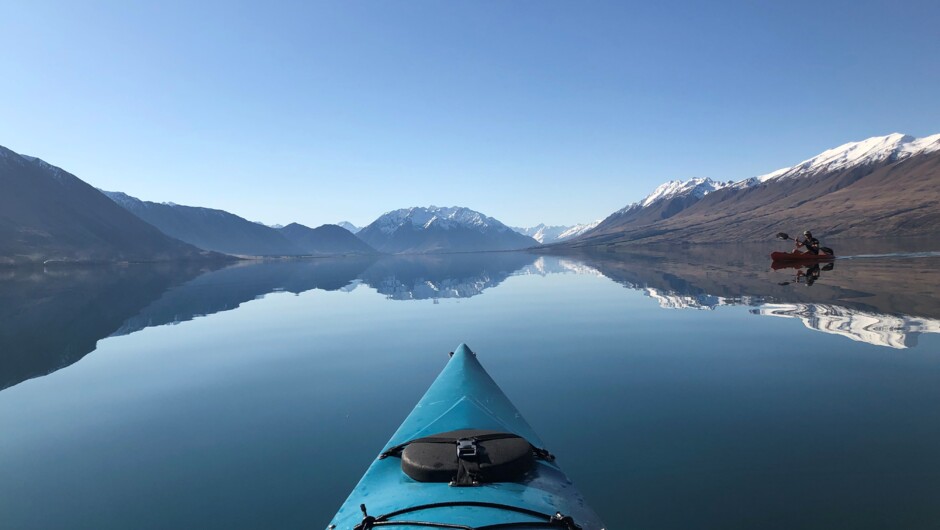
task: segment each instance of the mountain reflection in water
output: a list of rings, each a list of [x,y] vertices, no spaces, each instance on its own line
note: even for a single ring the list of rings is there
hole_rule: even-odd
[[[807,328],[879,346],[906,348],[917,346],[917,335],[924,333],[940,333],[940,293],[935,286],[940,285],[940,255],[923,253],[911,256],[896,255],[866,259],[846,259],[822,266],[811,282],[806,280],[814,265],[802,266],[771,267],[767,260],[754,260],[751,256],[762,255],[760,250],[751,248],[699,247],[694,252],[648,252],[631,254],[590,254],[582,257],[607,277],[629,288],[643,291],[666,309],[714,309],[721,306],[751,306],[751,314],[782,317],[799,318]]]
[[[850,309],[828,304],[764,304],[760,308],[751,310],[754,314],[800,319],[807,328],[827,333],[839,335],[858,341],[876,345],[901,349],[916,346],[918,335],[922,333],[940,333],[940,321],[931,319],[907,316],[895,316]]]
[[[666,252],[604,253],[559,256],[522,253],[493,253],[244,262],[216,270],[195,266],[137,266],[51,270],[11,270],[0,272],[0,389],[71,365],[95,349],[97,341],[113,335],[125,335],[153,326],[173,324],[236,308],[244,303],[274,292],[350,291],[364,285],[391,300],[437,300],[478,296],[514,275],[584,274],[602,276],[631,289],[643,291],[665,309],[709,309],[733,305],[750,306],[752,314],[800,319],[807,328],[881,346],[904,348],[916,346],[919,333],[940,333],[940,257],[930,256],[840,260],[811,283],[794,281],[796,269],[772,270],[764,257],[767,249],[723,248],[718,247]]]
[[[533,255],[521,253],[468,253],[463,254],[415,255],[391,256],[377,261],[361,273],[359,277],[363,282],[391,300],[418,300],[452,298],[469,298],[480,294],[485,290],[497,286],[516,271],[530,264],[537,258]]]

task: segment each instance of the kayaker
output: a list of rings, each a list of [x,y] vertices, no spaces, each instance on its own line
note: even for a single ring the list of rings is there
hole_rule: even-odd
[[[819,240],[813,237],[811,232],[807,230],[803,234],[804,238],[802,241],[796,238],[796,249],[798,250],[801,246],[806,248],[806,253],[810,253],[816,255],[818,255],[820,251],[820,244]]]

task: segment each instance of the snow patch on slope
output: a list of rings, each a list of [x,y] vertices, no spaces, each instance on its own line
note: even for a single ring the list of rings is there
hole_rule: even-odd
[[[516,232],[531,237],[542,244],[552,243],[558,240],[559,236],[571,227],[561,225],[551,226],[541,223],[532,227],[510,227]]]
[[[357,226],[347,221],[342,221],[335,224],[345,229],[354,234],[361,230],[361,227],[357,227]]]
[[[562,241],[576,237],[594,228],[601,223],[603,219],[599,219],[592,222],[583,224],[579,224],[571,227],[558,236],[557,241]]]
[[[732,184],[731,182],[725,183],[719,182],[709,178],[693,178],[685,181],[673,180],[662,184],[643,200],[627,206],[618,211],[613,215],[621,215],[629,212],[648,207],[660,202],[677,197],[693,196],[700,199],[708,194]]]
[[[98,190],[114,202],[120,205],[126,209],[128,209],[133,205],[140,204],[144,202],[123,192],[115,192],[103,190],[99,188]]]
[[[373,223],[382,233],[390,234],[402,227],[409,225],[415,229],[426,230],[434,227],[446,230],[458,227],[477,229],[481,232],[492,229],[498,232],[503,232],[510,229],[500,221],[464,207],[431,207],[415,207],[397,210],[385,213]]]
[[[548,244],[562,241],[573,238],[584,233],[598,225],[603,220],[597,220],[590,223],[579,224],[572,226],[556,225],[558,226],[549,226],[541,223],[532,227],[523,228],[519,227],[510,227],[516,232],[531,237],[542,244]]]
[[[837,171],[849,168],[888,161],[899,161],[917,155],[940,151],[940,134],[931,135],[920,139],[899,133],[895,133],[887,135],[869,138],[858,142],[850,142],[823,152],[794,166],[779,169],[773,172],[748,179],[735,184],[735,187],[747,187],[757,185],[772,180],[808,176],[824,172]]]

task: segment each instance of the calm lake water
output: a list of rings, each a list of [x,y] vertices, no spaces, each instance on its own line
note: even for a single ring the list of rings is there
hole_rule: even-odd
[[[611,529],[753,528],[936,528],[940,521],[940,258],[936,253],[890,256],[878,245],[819,269],[771,269],[766,249],[693,249],[666,257],[656,252],[559,256],[507,253],[242,263],[216,270],[190,266],[132,266],[107,268],[0,271],[0,528],[323,528],[375,456],[447,361],[447,352],[466,341]]]

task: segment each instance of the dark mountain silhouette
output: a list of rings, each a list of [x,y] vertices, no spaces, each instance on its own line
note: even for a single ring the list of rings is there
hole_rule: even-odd
[[[304,251],[295,245],[276,229],[246,219],[222,210],[165,203],[158,203],[141,200],[120,192],[103,192],[118,205],[170,236],[200,248],[235,255],[258,256],[271,256],[304,255]]]
[[[316,256],[332,256],[354,254],[374,254],[378,252],[356,236],[347,229],[337,225],[327,224],[315,228],[311,228],[297,223],[293,223],[277,229],[281,234],[305,254]]]
[[[49,262],[161,261],[217,257],[168,236],[115,204],[96,189],[70,173],[36,158],[20,155],[0,146],[0,265]]]

